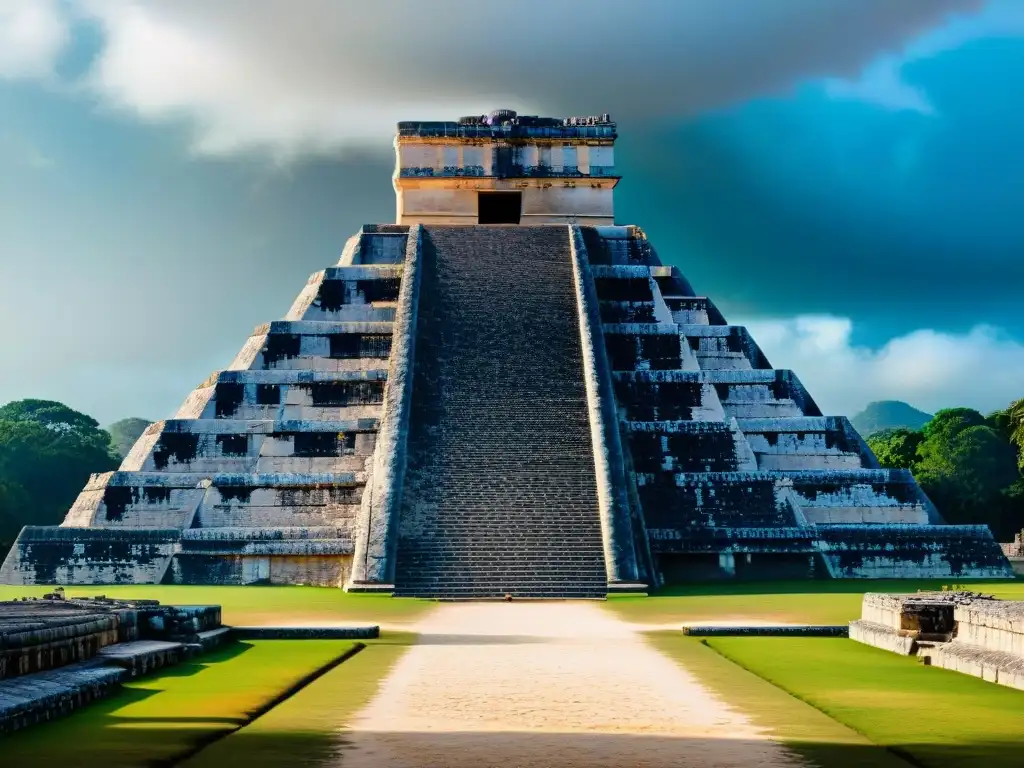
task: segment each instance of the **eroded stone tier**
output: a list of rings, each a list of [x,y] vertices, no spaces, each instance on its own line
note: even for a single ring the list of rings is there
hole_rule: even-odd
[[[37,723],[51,721],[116,690],[127,679],[172,665],[223,642],[230,630],[221,626],[220,606],[164,606],[153,600],[112,601],[103,597],[65,599],[61,591],[39,598],[0,603],[0,737]]]
[[[190,394],[173,418],[150,425],[115,472],[92,476],[59,528],[26,528],[0,573],[4,581],[28,583],[299,583],[342,586],[349,577],[355,537],[354,529],[376,444],[389,375],[394,327],[408,247],[408,227],[366,227],[348,242],[338,265],[313,274],[284,319],[258,327],[226,370],[214,374]]]
[[[663,266],[641,231],[635,227],[590,227],[579,233],[591,265],[633,489],[633,500],[645,525],[653,573],[668,581],[721,576],[830,576],[834,577],[1009,576],[1008,564],[984,526],[947,526],[907,470],[883,470],[861,437],[845,417],[825,416],[792,371],[774,369],[745,328],[729,325],[710,299],[698,295],[677,268]]]

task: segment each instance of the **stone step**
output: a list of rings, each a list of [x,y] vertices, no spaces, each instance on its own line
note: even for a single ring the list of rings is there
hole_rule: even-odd
[[[595,591],[606,590],[606,583],[602,578],[570,573],[548,574],[547,578],[535,579],[527,579],[520,573],[482,573],[472,574],[459,571],[456,579],[428,579],[406,578],[399,589],[413,588],[420,589],[432,588],[438,591],[469,590],[489,588],[511,591],[512,589],[579,590]]]
[[[93,661],[86,661],[32,674],[7,679],[0,681],[0,733],[11,732],[39,722],[43,722],[69,713],[109,693],[128,676],[127,670],[114,666],[102,666]]]
[[[598,516],[597,494],[568,231],[560,227],[517,228],[427,227],[424,231],[423,265],[409,453],[396,571],[396,594],[494,596],[519,588],[549,596],[604,595],[606,577]]]
[[[488,547],[492,547],[503,541],[507,542],[513,529],[489,536],[475,535],[473,531],[458,530],[452,531],[446,528],[443,534],[428,535],[421,539],[421,544],[417,551],[434,551],[438,549],[454,552],[475,552],[486,553]],[[538,535],[528,539],[518,540],[516,549],[510,552],[529,556],[536,552],[562,553],[566,556],[572,555],[600,560],[597,555],[591,552],[584,554],[579,552],[580,544],[593,545],[601,541],[600,536],[582,540],[578,537],[566,537],[562,536],[548,537]],[[451,533],[456,533],[459,541],[453,542]],[[498,553],[493,554],[498,557]]]
[[[474,531],[460,530],[457,544],[451,543],[450,530],[446,528],[444,537],[425,536],[421,540],[423,549],[432,548],[444,548],[451,551],[471,551],[482,550],[499,542],[508,540],[508,531],[501,531],[491,535],[481,535]],[[528,539],[523,539],[518,542],[517,553],[528,553],[536,551],[564,552],[568,554],[576,550],[571,548],[580,545],[580,537],[547,536],[540,534]],[[593,537],[583,542],[592,544],[601,541],[600,537]]]
[[[606,597],[607,590],[598,588],[577,590],[567,587],[555,587],[548,589],[533,589],[495,585],[491,587],[464,589],[428,586],[420,587],[412,586],[397,588],[394,592],[395,597],[412,597],[442,599],[476,599],[503,598],[508,595],[515,599],[601,599]]]
[[[722,326],[726,325],[726,321],[717,308],[707,297],[665,295],[663,298],[671,313],[675,322],[681,325],[699,325]]]
[[[473,573],[458,573],[443,577],[410,578],[406,580],[406,585],[434,585],[448,589],[475,589],[484,586],[518,586],[525,588],[593,589],[606,587],[606,580],[603,575],[592,575],[567,572],[535,575],[528,572],[510,573],[498,573],[477,572]]]
[[[485,553],[472,554],[448,551],[439,551],[431,552],[422,550],[414,554],[407,555],[406,560],[408,564],[418,565],[459,563],[496,572],[514,571],[547,572],[574,572],[603,564],[603,559],[595,558],[571,558],[556,552],[543,553],[549,557],[533,557],[523,556],[503,558],[497,558]],[[558,563],[553,565],[548,562],[556,559]]]
[[[196,638],[199,652],[206,652],[214,649],[231,639],[232,627],[222,627],[197,633]]]
[[[318,420],[314,419],[300,420],[238,419],[223,418],[221,419],[169,419],[164,422],[162,431],[164,435],[175,434],[286,434],[317,432],[332,432],[339,433],[377,431],[380,419],[370,418],[339,420]]]
[[[222,527],[204,527],[183,530],[181,535],[182,541],[193,540],[221,541],[232,540],[298,540],[305,539],[338,538],[347,532],[347,528],[332,526],[286,526],[254,528],[237,526],[224,526]]]
[[[408,579],[407,583],[430,583],[454,585],[461,585],[467,588],[484,584],[512,581],[525,586],[548,585],[584,585],[591,586],[604,584],[606,580],[603,574],[585,573],[574,571],[555,571],[548,573],[537,573],[527,570],[521,569],[517,571],[489,571],[479,570],[463,572],[454,572],[438,576],[426,576]]]
[[[182,643],[151,640],[141,640],[119,643],[105,647],[98,652],[97,656],[107,662],[125,670],[132,676],[136,676],[154,671],[163,667],[175,664],[182,660],[185,653],[185,647]]]
[[[478,580],[471,582],[465,579],[445,581],[417,580],[407,580],[398,590],[414,590],[421,593],[450,594],[460,592],[471,593],[484,591],[521,593],[529,591],[552,594],[587,593],[604,595],[607,591],[606,583],[599,580],[585,580],[570,576],[565,578],[542,581],[527,581],[515,575],[505,578],[498,577],[486,580]]]
[[[436,522],[445,523],[445,529],[457,530],[460,534],[460,539],[468,543],[476,541],[487,542],[504,539],[509,531],[515,531],[522,537],[520,541],[525,547],[532,542],[542,545],[547,545],[553,549],[558,549],[561,544],[574,545],[580,541],[581,536],[562,529],[536,530],[526,533],[519,533],[516,526],[512,525],[498,526],[492,526],[486,529],[475,526],[455,526],[441,519]],[[594,534],[588,530],[588,541],[601,541],[600,534]],[[427,531],[422,536],[422,541],[431,541],[434,535]],[[451,541],[445,534],[437,533],[437,541]]]
[[[244,488],[273,488],[281,486],[289,489],[352,486],[362,486],[365,482],[365,474],[361,472],[319,473],[219,473],[213,474],[199,473],[127,472],[116,471],[109,473],[93,474],[85,490],[101,490],[107,487],[118,487],[141,488],[148,487],[189,488],[193,489],[204,486],[206,482],[217,488],[229,487]]]
[[[203,384],[205,386],[213,386],[217,384],[268,385],[290,385],[361,381],[383,381],[387,379],[388,373],[387,365],[372,367],[356,370],[334,371],[300,370],[230,370],[220,371]]]
[[[426,547],[413,552],[407,552],[404,561],[409,564],[422,565],[457,562],[495,568],[520,568],[528,566],[528,570],[548,570],[554,567],[563,567],[572,570],[582,567],[588,568],[603,563],[603,558],[587,557],[573,557],[560,550],[543,551],[539,548],[529,552],[521,552],[505,557],[496,557],[484,548],[477,550],[431,548]],[[557,566],[548,565],[549,561],[557,558],[561,563]],[[501,543],[492,542],[491,550]]]

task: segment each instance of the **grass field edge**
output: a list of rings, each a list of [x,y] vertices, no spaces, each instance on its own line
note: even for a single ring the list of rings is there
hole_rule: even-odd
[[[700,644],[706,647],[730,663],[762,680],[791,697],[811,707],[840,725],[856,733],[877,747],[884,750],[913,768],[928,768],[925,765],[901,748],[875,741],[868,733],[841,718],[814,702],[732,657],[721,649],[716,647],[705,638],[698,640]]]
[[[173,768],[190,760],[215,743],[251,725],[260,718],[298,693],[366,648],[366,643],[354,642],[352,647],[295,681],[251,712],[247,714],[247,720],[236,728],[217,731],[197,743],[187,751],[169,758],[150,763],[151,768]]]

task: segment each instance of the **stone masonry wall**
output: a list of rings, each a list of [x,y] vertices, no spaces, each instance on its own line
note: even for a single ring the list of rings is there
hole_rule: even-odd
[[[774,369],[745,328],[730,325],[708,299],[697,295],[676,268],[663,266],[639,228],[583,228],[581,233],[591,260],[628,456],[652,551],[673,573],[734,576],[758,570],[773,573],[772,556],[780,569],[824,570],[833,577],[1005,577],[1010,571],[987,530],[979,527],[939,527],[940,516],[909,474],[881,470],[874,455],[845,418],[825,416],[793,372]],[[744,555],[742,569],[735,556]]]
[[[863,599],[861,618],[850,625],[850,637],[855,640],[904,655],[916,655],[931,665],[975,676],[990,682],[1024,690],[1024,602],[998,600],[976,593],[951,591],[900,595],[866,594]]]
[[[606,594],[606,577],[599,522],[597,491],[581,355],[578,309],[573,287],[567,227],[424,228],[423,270],[407,469],[400,529],[396,586],[399,594],[596,596]]]
[[[405,228],[365,228],[346,248],[342,265],[317,272],[307,283],[285,319],[259,326],[226,371],[215,373],[186,399],[175,418],[153,424],[128,454],[119,471],[92,476],[59,528],[26,530],[3,566],[0,578],[13,583],[245,583],[251,581],[310,583],[338,586],[350,576],[355,518],[367,479],[367,464],[376,451],[376,436],[386,389],[394,315],[404,267],[394,255],[404,253],[407,237]],[[209,538],[191,535],[198,530],[212,533]]]

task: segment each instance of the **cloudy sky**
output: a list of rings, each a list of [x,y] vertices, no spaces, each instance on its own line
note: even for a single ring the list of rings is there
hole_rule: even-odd
[[[793,367],[826,411],[851,414],[873,399],[899,398],[925,409],[964,404],[988,411],[1024,394],[1024,1],[1017,0],[590,0],[521,0],[511,3],[313,0],[0,0],[0,402],[23,397],[58,398],[106,423],[125,416],[166,417],[207,374],[229,362],[254,325],[282,316],[310,273],[335,262],[345,239],[362,224],[393,219],[391,135],[399,119],[449,119],[502,107],[549,115],[609,113],[619,122],[617,219],[643,226],[665,262],[679,266],[699,291],[713,297],[732,322],[748,324],[776,367]]]

